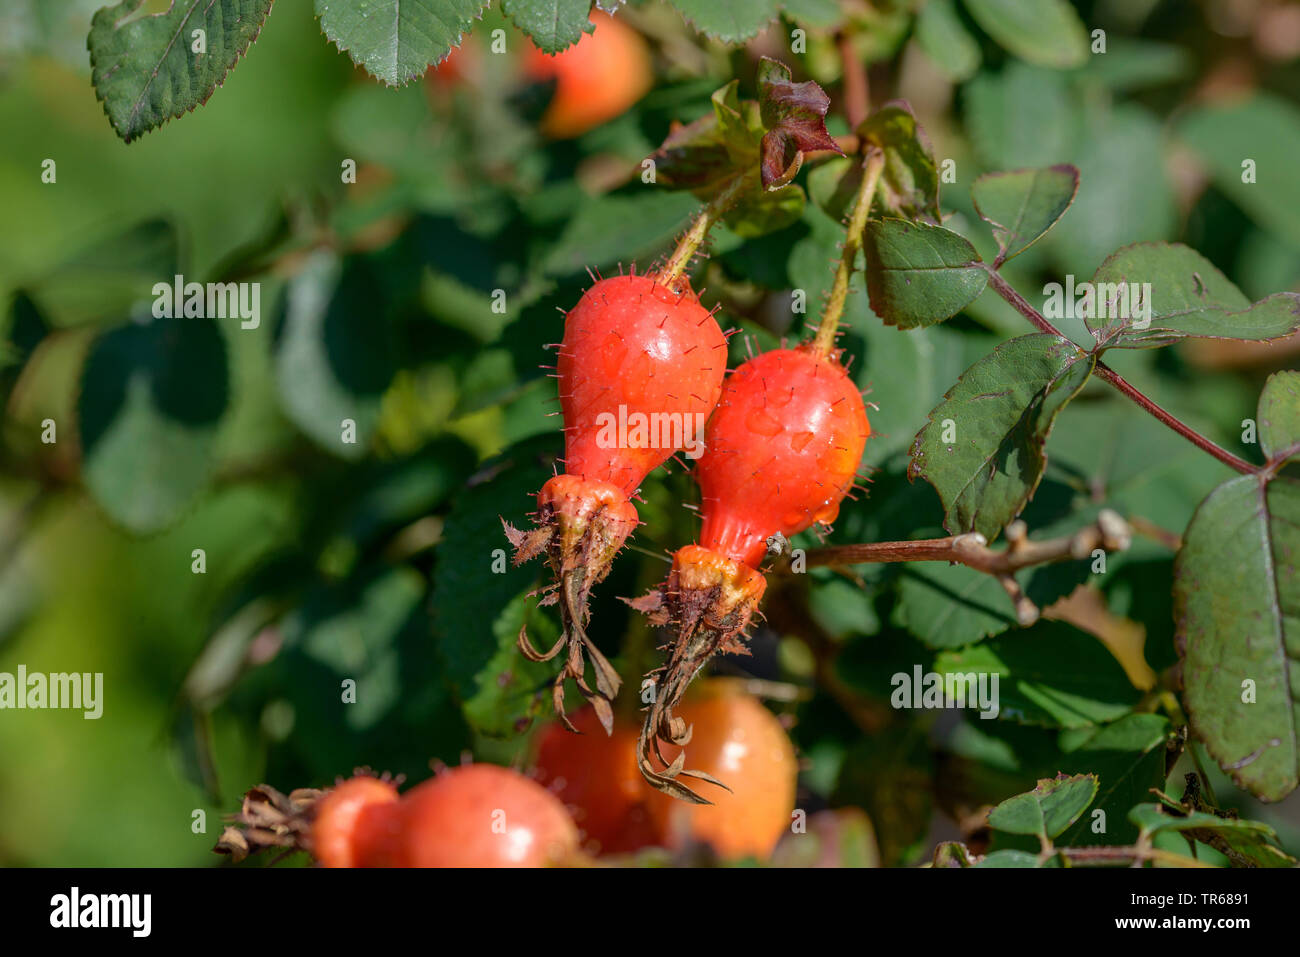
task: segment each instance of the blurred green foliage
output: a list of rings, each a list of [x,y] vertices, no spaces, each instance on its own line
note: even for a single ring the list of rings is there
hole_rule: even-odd
[[[499,518],[521,525],[562,448],[547,357],[591,271],[643,268],[668,250],[698,202],[641,182],[641,164],[671,128],[710,112],[709,95],[735,76],[751,95],[758,54],[775,55],[843,100],[835,29],[852,23],[851,48],[871,65],[872,102],[905,97],[956,179],[938,195],[946,223],[991,262],[998,250],[968,197],[976,176],[994,170],[1073,162],[1082,182],[1069,215],[1004,269],[1026,296],[1066,272],[1085,278],[1118,246],[1144,239],[1189,243],[1253,299],[1300,287],[1300,205],[1293,165],[1300,138],[1300,38],[1280,54],[1266,2],[1243,24],[1222,0],[1046,3],[1036,27],[1029,2],[790,3],[633,2],[623,13],[655,50],[655,87],[628,112],[573,140],[548,141],[536,129],[549,89],[488,57],[492,29],[520,51],[529,42],[494,3],[466,41],[482,58],[472,75],[383,88],[326,41],[308,0],[279,0],[246,56],[204,106],[124,146],[92,90],[84,40],[96,3],[13,0],[0,11],[0,207],[0,400],[0,670],[104,672],[104,717],[86,721],[78,711],[0,711],[0,864],[208,865],[220,822],[250,785],[321,786],[363,764],[417,778],[462,756],[526,763],[527,729],[549,709],[548,667],[524,662],[513,641],[525,621],[540,647],[556,625],[536,604],[537,566],[496,573],[507,547]],[[1103,644],[1063,621],[1016,630],[1005,594],[966,568],[866,566],[852,579],[822,570],[774,589],[750,659],[726,658],[717,667],[801,687],[793,735],[805,761],[798,806],[864,808],[884,864],[917,863],[973,813],[1060,771],[1101,776],[1096,799],[1129,839],[1149,823],[1125,816],[1173,771],[1164,761],[1169,725]],[[1056,423],[1041,484],[1023,516],[1036,535],[1072,531],[1109,506],[1155,531],[1112,560],[1101,587],[1111,614],[1138,622],[1146,638],[1136,657],[1159,674],[1174,664],[1170,542],[1227,470],[1092,381]],[[832,544],[938,535],[945,508],[930,485],[906,481],[908,446],[963,370],[1029,327],[987,288],[944,325],[904,331],[883,325],[856,277],[842,340],[874,411],[868,491],[844,506]],[[753,239],[721,227],[697,281],[734,336],[732,360],[814,326],[844,231],[812,201],[791,226]],[[1107,356],[1118,371],[1205,434],[1236,450],[1267,372],[1294,363],[1294,345],[1259,356],[1182,348]],[[595,598],[591,634],[630,679],[653,664],[642,627],[620,602],[662,578],[667,553],[696,536],[695,489],[675,465],[647,480],[638,509],[646,523]],[[1004,674],[1003,721],[889,708],[890,675],[946,664]],[[260,281],[262,322],[151,318],[152,286],[179,273],[191,281]],[[1300,845],[1296,800],[1266,810],[1211,769],[1220,803],[1270,822],[1292,852]],[[1025,587],[1044,605],[1069,592],[1082,577],[1061,566],[1028,575]],[[1108,52],[1086,54],[1083,26],[1107,30]],[[1259,184],[1241,184],[1241,152],[1258,161]],[[793,27],[807,29],[806,52],[789,50]],[[807,293],[807,313],[791,312],[792,289]],[[57,423],[57,442],[41,442],[44,419]],[[42,182],[43,161],[57,163],[57,182]],[[353,420],[356,443],[341,439],[340,420]]]

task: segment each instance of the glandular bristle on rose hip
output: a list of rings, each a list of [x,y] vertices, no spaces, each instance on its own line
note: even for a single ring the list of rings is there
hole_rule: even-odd
[[[565,433],[564,473],[549,480],[539,493],[534,529],[525,532],[504,524],[518,563],[544,554],[554,577],[541,602],[559,605],[563,629],[560,640],[547,652],[535,650],[522,630],[519,643],[526,657],[546,661],[567,649],[566,659],[552,691],[556,711],[563,717],[564,682],[571,677],[595,709],[608,733],[614,720],[610,703],[622,682],[586,633],[590,590],[608,575],[613,558],[639,522],[631,499],[648,473],[679,451],[695,458],[703,448],[704,426],[718,399],[726,369],[726,339],[711,313],[680,280],[670,289],[650,276],[624,275],[597,280],[567,315],[556,371]],[[587,660],[594,666],[594,688],[585,678]]]
[[[694,470],[702,494],[700,542],[677,551],[665,587],[631,603],[659,624],[670,624],[675,635],[667,664],[654,674],[655,696],[642,731],[640,755],[642,773],[655,787],[686,800],[703,801],[676,779],[697,774],[684,769],[683,751],[671,764],[663,760],[658,741],[684,745],[691,732],[671,712],[694,677],[716,652],[744,652],[743,635],[760,602],[766,582],[759,570],[770,537],[778,532],[788,537],[815,525],[830,525],[855,481],[870,428],[862,398],[836,355],[825,355],[810,344],[760,354],[738,367],[727,380],[706,432],[706,450]]]

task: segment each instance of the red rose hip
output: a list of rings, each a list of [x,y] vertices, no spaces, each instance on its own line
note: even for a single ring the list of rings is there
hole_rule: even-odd
[[[870,429],[863,400],[845,369],[835,360],[806,345],[764,353],[739,366],[727,381],[717,410],[709,425],[707,448],[695,471],[703,495],[701,545],[755,569],[764,557],[767,538],[777,532],[789,537],[818,523],[828,525],[836,518],[840,503],[853,486]]]
[[[719,783],[704,773],[682,769],[680,752],[669,761],[658,742],[685,745],[691,729],[672,713],[694,677],[717,652],[746,652],[741,639],[761,600],[766,582],[758,569],[772,534],[793,535],[817,523],[830,524],[854,482],[870,428],[862,398],[838,359],[809,344],[761,354],[742,365],[730,375],[706,433],[706,450],[694,471],[702,492],[703,524],[699,543],[678,550],[664,588],[632,603],[658,624],[672,624],[677,632],[667,664],[655,674],[656,693],[640,737],[641,774],[661,791],[692,802],[708,803],[676,779],[683,776]]]
[[[563,719],[563,681],[572,677],[596,711],[607,732],[612,734],[613,718],[609,703],[620,686],[620,678],[585,633],[589,592],[610,570],[612,560],[639,521],[630,499],[649,472],[679,451],[695,458],[702,450],[704,425],[719,396],[726,367],[726,340],[716,321],[681,279],[671,289],[650,276],[623,275],[597,281],[567,315],[557,369],[565,435],[565,473],[550,479],[539,493],[534,530],[526,532],[505,525],[518,563],[544,553],[556,580],[548,600],[558,602],[565,633],[548,653],[535,650],[521,631],[520,648],[532,660],[547,660],[566,648],[569,654],[552,690],[555,707]],[[586,684],[586,658],[592,662],[596,687]]]

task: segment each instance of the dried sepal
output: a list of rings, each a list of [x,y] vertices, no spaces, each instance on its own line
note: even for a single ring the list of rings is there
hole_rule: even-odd
[[[757,100],[740,99],[738,82],[733,80],[712,95],[713,112],[689,124],[675,125],[653,156],[657,182],[672,189],[690,189],[699,195],[716,191],[718,185],[738,177],[754,177],[754,189],[776,190],[789,184],[799,170],[805,153],[816,150],[842,152],[826,129],[825,118],[831,100],[815,81],[794,82],[788,66],[765,56],[759,65]],[[752,196],[740,202],[755,202]]]
[[[517,643],[522,654],[531,661],[549,661],[565,650],[564,663],[551,689],[555,712],[567,729],[577,731],[564,713],[565,683],[571,678],[595,711],[608,735],[613,731],[612,701],[622,685],[619,675],[584,630],[589,617],[590,590],[608,575],[614,557],[638,523],[635,509],[619,489],[606,483],[588,481],[576,476],[558,475],[549,480],[538,495],[538,511],[534,513],[535,529],[523,532],[503,520],[504,533],[515,548],[515,564],[544,555],[556,583],[541,590],[541,605],[554,604],[559,607],[562,629],[560,638],[548,652],[539,651],[528,638],[526,628],[521,628]],[[589,664],[594,681],[586,681]]]
[[[677,780],[684,776],[727,788],[722,782],[702,772],[686,769],[684,749],[670,762],[661,751],[660,742],[684,748],[693,730],[673,713],[695,677],[719,651],[745,651],[744,632],[756,611],[766,584],[761,573],[699,546],[686,546],[675,555],[673,565],[663,589],[627,603],[649,614],[652,622],[671,623],[675,633],[666,665],[650,674],[655,694],[645,717],[638,745],[638,764],[644,779],[658,789],[682,800],[703,804],[712,803]]]
[[[214,852],[229,855],[237,864],[254,852],[274,847],[289,850],[310,850],[310,832],[315,804],[326,791],[308,788],[296,789],[287,795],[263,783],[249,790],[244,795],[239,813],[232,816],[214,848]]]
[[[286,794],[266,784],[259,784],[244,793],[239,812],[228,817],[228,823],[213,849],[215,853],[229,855],[234,863],[239,863],[254,853],[277,847],[287,853],[298,851],[313,854],[312,829],[320,801],[331,789],[297,788]],[[369,776],[398,785],[403,779],[401,775],[395,777],[386,772],[379,775],[366,766],[354,769],[353,777]]]

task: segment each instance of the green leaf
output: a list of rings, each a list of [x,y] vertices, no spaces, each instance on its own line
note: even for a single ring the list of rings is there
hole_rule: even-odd
[[[545,272],[555,276],[574,274],[588,268],[599,269],[620,262],[630,262],[656,255],[685,224],[699,206],[690,194],[646,190],[634,195],[608,195],[588,200],[569,221],[559,238],[550,245],[544,263]]]
[[[462,708],[469,725],[481,733],[496,736],[511,736],[549,707],[549,694],[540,693],[548,690],[553,671],[544,664],[530,662],[522,657],[516,645],[520,629],[525,627],[536,647],[551,647],[560,636],[559,625],[538,610],[537,601],[526,589],[512,599],[492,620],[490,649],[494,652],[477,675],[474,693],[463,698]]]
[[[1045,334],[1034,334],[1007,341],[966,371],[934,410],[913,443],[909,478],[923,478],[936,488],[945,506],[945,527],[952,535],[976,530],[991,541],[1024,507],[1041,481],[1047,458],[1044,447],[1058,413],[1081,389],[1091,373],[1096,358],[1083,353],[1070,340]]]
[[[1220,338],[1267,341],[1291,334],[1300,328],[1300,294],[1278,293],[1252,305],[1247,297],[1210,262],[1194,250],[1180,244],[1138,243],[1119,249],[1104,262],[1092,279],[1092,304],[1083,301],[1085,321],[1101,346],[1144,349],[1166,345],[1187,337]],[[1078,292],[1074,309],[1080,309]],[[1150,287],[1149,302],[1146,295],[1147,283]]]
[[[1008,51],[1029,62],[1045,66],[1065,69],[1082,66],[1089,56],[1088,36],[1074,9],[1067,0],[966,0],[966,5],[972,16],[989,35]]]
[[[362,764],[413,777],[427,774],[430,758],[453,762],[470,745],[469,734],[429,645],[428,584],[423,574],[408,566],[377,563],[363,567],[342,581],[322,581],[309,588],[298,604],[277,625],[284,644],[271,662],[249,677],[262,685],[273,701],[281,701],[292,709],[294,733],[281,745],[280,756],[306,768],[312,779],[327,780]],[[344,680],[354,681],[355,701],[341,701],[340,689]]]
[[[1058,224],[1046,240],[1061,271],[1085,276],[1119,246],[1141,240],[1165,240],[1173,237],[1181,227],[1175,193],[1166,170],[1165,132],[1161,118],[1144,109],[1127,103],[1097,114],[1089,114],[1090,122],[1076,118],[1078,141],[1067,158],[1080,169],[1080,188],[1068,217]]]
[[[740,100],[738,80],[734,80],[713,92],[710,101],[712,112],[669,133],[652,156],[657,183],[670,189],[705,190],[758,163],[759,147],[763,134],[761,114],[757,102]]]
[[[491,735],[511,734],[538,713],[554,669],[551,665],[528,662],[514,645],[525,619],[536,644],[545,644],[557,634],[553,620],[536,610],[536,599],[525,597],[537,584],[541,568],[539,562],[515,567],[508,562],[509,546],[501,527],[502,517],[519,527],[528,527],[536,493],[553,473],[560,445],[553,434],[518,443],[483,468],[489,480],[470,485],[454,503],[436,552],[432,604],[439,652],[472,726]]]
[[[991,827],[1007,833],[1038,837],[1045,845],[1067,829],[1086,810],[1097,794],[1099,783],[1095,775],[1083,774],[1070,776],[1061,775],[1053,779],[1040,779],[1033,790],[1013,797],[999,804],[989,812],[988,823]]]
[[[108,332],[93,344],[84,367],[77,404],[85,485],[111,520],[137,535],[157,532],[179,518],[209,480],[218,428],[229,399],[229,374],[225,344],[214,320],[205,318],[161,318],[144,325],[128,325]]]
[[[1300,371],[1281,371],[1269,377],[1260,396],[1257,415],[1261,449],[1270,460],[1283,455],[1288,459],[1300,455],[1300,376]]]
[[[502,9],[524,33],[528,34],[538,48],[548,54],[555,54],[577,43],[585,33],[592,33],[595,28],[589,18],[592,0],[503,0]]]
[[[449,135],[431,136],[435,121],[427,92],[417,84],[394,90],[371,82],[346,87],[333,110],[331,129],[334,138],[350,157],[384,166],[420,192],[446,191],[454,199],[462,199],[461,193],[445,182],[455,161],[456,139]]]
[[[458,439],[445,437],[433,441],[409,456],[384,462],[364,473],[367,480],[358,493],[350,497],[346,508],[338,517],[337,526],[360,546],[368,545],[379,534],[431,514],[461,486],[473,471],[476,459],[470,447]]]
[[[1017,625],[1014,607],[1004,588],[994,577],[963,565],[934,562],[920,562],[907,564],[899,573],[898,600],[894,607],[893,622],[906,628],[927,646],[935,649],[958,648],[1001,633]],[[1044,607],[1067,595],[1088,576],[1087,564],[1080,562],[1061,562],[1025,570],[1018,575],[1029,598],[1038,606]],[[1053,538],[1058,530],[1050,526],[1037,530],[1033,538]]]
[[[834,157],[826,161],[819,163],[809,171],[807,182],[809,193],[816,204],[830,216],[842,222],[849,214],[865,171],[860,160],[853,157]]]
[[[898,599],[894,612],[894,622],[905,627],[929,647],[937,649],[961,647],[1003,632],[1017,623],[1012,605],[1005,591],[994,577],[959,564],[915,563],[904,568],[900,576]]]
[[[1021,167],[1044,167],[1073,160],[1079,124],[1079,107],[1063,75],[1055,71],[1012,60],[997,74],[985,72],[971,80],[963,89],[966,126],[978,158],[988,169],[1013,169]],[[1105,146],[1113,148],[1113,141],[1108,139]]]
[[[872,434],[865,455],[867,464],[876,465],[910,448],[918,422],[924,421],[936,398],[971,363],[989,352],[999,343],[998,337],[966,330],[960,331],[946,324],[925,329],[899,330],[884,325],[869,308],[861,274],[854,274],[843,321],[846,330],[843,340],[849,354],[857,357],[851,369],[860,387],[869,391],[866,397],[880,401],[880,409],[870,411]],[[813,267],[830,276],[826,263],[834,254],[833,245]],[[809,289],[809,302],[814,301],[814,289]]]
[[[352,677],[356,682],[356,702],[350,706],[342,705],[337,698],[331,703],[334,718],[351,732],[368,730],[378,724],[388,713],[400,707],[402,686],[397,637],[412,616],[418,614],[425,590],[424,578],[410,567],[398,566],[351,581],[336,589],[321,588],[312,593],[302,607],[287,616],[282,626],[285,644],[298,647],[303,656],[341,676]]]
[[[281,308],[282,320],[277,324],[275,362],[278,391],[285,414],[321,447],[343,458],[354,459],[364,456],[379,418],[382,396],[396,372],[396,361],[385,314],[377,305],[385,300],[377,278],[366,261],[353,258],[344,263],[330,253],[313,254],[287,286]]]
[[[1201,841],[1225,854],[1235,867],[1295,867],[1297,861],[1277,846],[1277,833],[1265,823],[1220,816],[1199,811],[1192,811],[1179,815],[1156,803],[1144,803],[1132,808],[1128,819],[1140,828],[1143,837],[1150,838],[1162,833],[1179,832],[1188,838]]]
[[[778,282],[769,282],[756,278],[759,283],[774,288],[802,289],[806,292],[805,308],[815,313],[817,303],[823,301],[830,289],[834,276],[831,265],[838,258],[844,235],[843,223],[825,214],[816,204],[805,207],[801,224],[796,231],[804,234],[800,238],[789,240],[780,235],[772,236],[762,243],[752,242],[745,244],[756,249],[755,259],[764,271],[772,272],[774,265],[784,267]],[[848,297],[846,312],[857,309],[866,300],[860,272],[855,274],[856,292]],[[869,312],[863,312],[863,325],[873,322],[880,325]],[[861,372],[861,366],[855,366],[855,371]]]
[[[1081,819],[1064,833],[1060,842],[1064,846],[1129,843],[1137,838],[1137,830],[1128,825],[1126,816],[1130,808],[1149,797],[1151,788],[1161,787],[1165,782],[1166,744],[1172,730],[1167,719],[1156,714],[1129,714],[1112,723],[1094,728],[1067,729],[1060,734],[1060,747],[1063,754],[1057,767],[1088,769],[1099,779],[1099,788],[1092,809],[1105,811],[1106,831],[1094,834],[1090,818]]]
[[[401,85],[424,74],[428,67],[443,61],[480,16],[490,0],[343,0],[315,0],[315,8],[323,31],[331,41],[373,76],[391,86]]]
[[[999,716],[1027,724],[1066,728],[1078,728],[1115,720],[1128,713],[1140,697],[1121,667],[1097,639],[1061,622],[1043,621],[1031,628],[1009,632],[968,648],[945,651],[936,656],[933,670],[941,674],[998,675]]]
[[[1084,76],[1114,91],[1126,91],[1169,83],[1184,79],[1193,71],[1193,57],[1187,48],[1171,43],[1110,35],[1108,39],[1106,54],[1089,57]]]
[[[1134,415],[1130,401],[1118,395],[1101,394],[1070,405],[1068,429],[1054,429],[1048,447],[1051,458],[1047,476],[1069,484],[1078,494],[1113,509],[1125,517],[1139,516],[1161,528],[1183,529],[1207,490],[1233,474],[1227,466],[1211,457],[1149,415]],[[1107,558],[1109,568],[1112,562],[1126,556],[1112,555]]]
[[[785,15],[800,25],[821,29],[829,29],[837,26],[844,21],[846,14],[838,0],[783,0],[782,8]]]
[[[857,584],[852,584],[843,580],[833,578],[822,582],[811,582],[809,612],[813,621],[836,640],[843,640],[852,635],[874,635],[879,631],[880,623],[871,600],[871,594]]]
[[[801,219],[806,203],[806,196],[802,188],[794,184],[772,191],[762,188],[758,176],[754,174],[752,186],[744,191],[723,218],[723,223],[738,236],[745,238],[760,237],[788,227]]]
[[[92,64],[92,83],[114,130],[126,143],[205,103],[257,36],[271,8],[272,0],[173,0],[166,11],[153,14],[138,13],[145,0],[126,0],[95,12],[87,40]],[[206,52],[193,53],[193,30],[203,30]]]
[[[871,307],[886,324],[905,329],[934,324],[951,317],[971,303],[983,290],[988,281],[988,276],[974,247],[960,235],[942,227],[896,219],[869,220],[864,238],[867,268],[866,273]]]
[[[965,29],[952,0],[927,0],[917,16],[915,31],[915,39],[920,47],[939,70],[955,82],[964,82],[976,73],[982,60],[978,41]]]
[[[992,226],[1000,251],[994,267],[1024,251],[1050,230],[1070,206],[1079,186],[1079,171],[1068,163],[1047,168],[987,174],[978,178],[972,186],[972,195],[976,210],[982,218]]]
[[[857,127],[858,135],[881,150],[886,160],[876,192],[876,204],[888,215],[911,219],[925,218],[937,224],[940,219],[938,198],[939,180],[933,147],[905,100],[886,104]],[[859,181],[862,174],[861,164],[855,164]]]
[[[54,325],[62,326],[111,321],[129,313],[157,281],[170,281],[181,270],[179,240],[175,226],[164,218],[150,218],[97,237],[85,247],[78,249],[32,284],[32,296],[48,314]]]
[[[672,4],[695,29],[708,36],[728,44],[737,44],[750,39],[776,18],[781,6],[780,0],[671,0]]]
[[[49,322],[37,305],[22,289],[14,295],[8,324],[0,341],[0,405],[5,404],[12,389],[24,369],[28,359],[50,331]]]
[[[1191,107],[1181,115],[1175,128],[1177,136],[1195,151],[1208,168],[1216,186],[1234,200],[1257,223],[1287,240],[1292,246],[1300,247],[1300,183],[1293,174],[1295,157],[1300,154],[1300,111],[1293,102],[1267,93],[1257,93],[1250,99]],[[1254,175],[1244,182],[1246,160],[1252,161]]]
[[[732,80],[711,95],[712,117],[716,124],[718,136],[732,158],[748,164],[757,151],[762,132],[762,115],[756,101],[741,100],[739,93],[739,80]]]
[[[1300,482],[1281,476],[1268,482],[1249,474],[1229,480],[1210,493],[1191,520],[1175,562],[1174,599],[1177,640],[1182,657],[1185,705],[1195,732],[1221,767],[1240,785],[1265,800],[1278,801],[1296,789],[1300,772],[1300,698],[1294,676],[1300,672],[1300,573]]]

